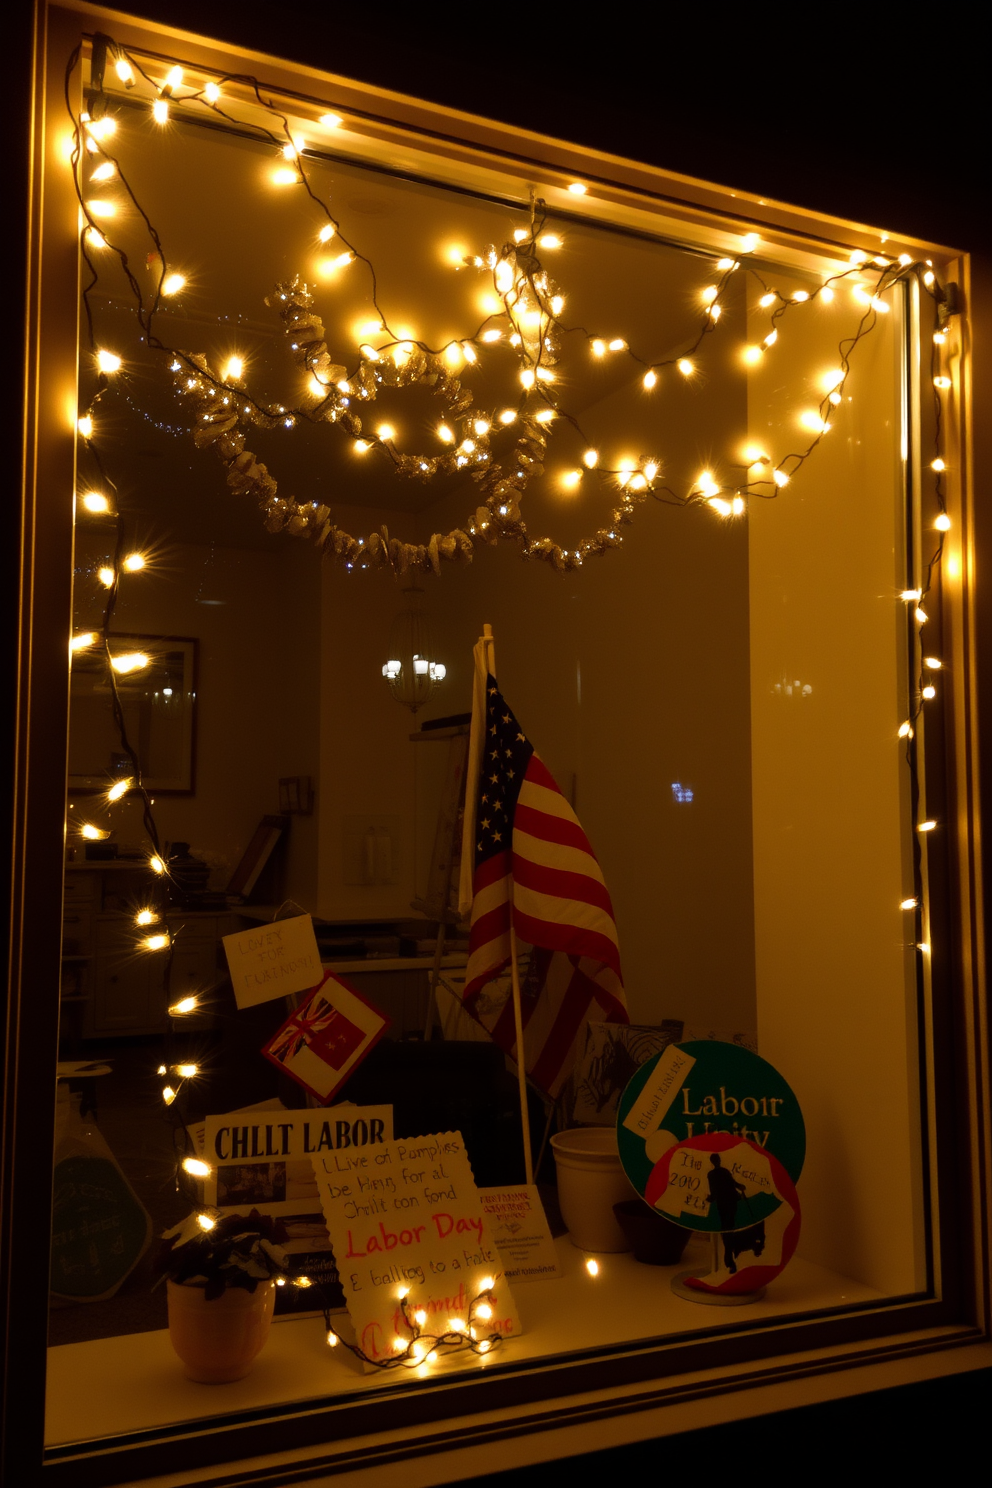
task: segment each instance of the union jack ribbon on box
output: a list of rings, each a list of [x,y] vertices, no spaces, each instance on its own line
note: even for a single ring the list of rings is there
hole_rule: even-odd
[[[390,1025],[390,1019],[344,980],[328,972],[261,1050],[262,1054],[326,1105]]]

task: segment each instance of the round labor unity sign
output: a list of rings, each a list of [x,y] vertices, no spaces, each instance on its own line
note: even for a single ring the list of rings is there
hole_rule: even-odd
[[[784,1079],[768,1062],[739,1045],[701,1039],[667,1047],[639,1068],[620,1097],[617,1119],[618,1147],[624,1170],[637,1192],[660,1212],[689,1229],[709,1232],[742,1229],[765,1220],[782,1203],[781,1184],[776,1184],[768,1158],[773,1158],[793,1184],[800,1176],[805,1156],[805,1127],[797,1099]],[[695,1149],[695,1138],[717,1136],[733,1138],[728,1151],[741,1144],[735,1159],[747,1165],[747,1173],[730,1177],[723,1153],[715,1148],[709,1155],[686,1158],[684,1152]],[[742,1201],[730,1221],[731,1181],[747,1189],[747,1206]],[[684,1155],[663,1161],[677,1147]]]

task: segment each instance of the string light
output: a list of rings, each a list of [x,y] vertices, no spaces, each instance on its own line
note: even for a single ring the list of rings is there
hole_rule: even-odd
[[[106,496],[97,492],[91,491],[84,494],[81,498],[81,503],[88,512],[95,514],[103,514],[110,511],[110,502]]]
[[[98,637],[95,632],[81,632],[70,638],[69,647],[71,653],[86,649],[96,643]]]
[[[140,652],[132,652],[130,653],[119,653],[111,658],[111,665],[116,672],[125,675],[144,668],[149,664],[150,659],[147,654]]]
[[[107,790],[107,798],[108,802],[113,803],[124,797],[134,787],[134,781],[130,778],[126,778],[115,783]]]
[[[80,835],[85,839],[89,841],[101,841],[109,839],[112,833],[108,830],[99,828],[90,823],[82,823],[79,829]]]
[[[168,1012],[171,1017],[184,1016],[197,1010],[198,1004],[198,1000],[196,996],[191,995],[173,1004],[168,1008]]]
[[[590,1277],[594,1277],[598,1276],[600,1269],[599,1262],[591,1258],[585,1262],[585,1268]]]
[[[587,554],[618,544],[617,525],[630,521],[634,503],[648,494],[683,505],[704,499],[722,516],[744,514],[746,495],[712,479],[683,495],[656,486],[659,466],[655,460],[623,461],[612,469],[588,450],[582,464],[621,492],[609,526],[569,551],[549,539],[528,537],[520,515],[519,498],[531,471],[544,469],[547,433],[560,410],[557,403],[554,335],[566,302],[536,259],[535,249],[560,249],[562,238],[543,230],[545,204],[533,201],[530,229],[516,229],[513,245],[481,254],[462,253],[460,265],[493,272],[499,307],[485,313],[508,316],[510,342],[520,359],[519,378],[525,394],[518,410],[506,410],[498,417],[501,428],[519,422],[518,442],[505,463],[490,457],[487,428],[480,430],[471,408],[454,421],[447,450],[440,456],[411,456],[393,448],[397,433],[391,424],[379,424],[375,438],[363,436],[346,400],[374,398],[386,381],[380,349],[364,343],[359,371],[350,378],[309,366],[306,386],[320,398],[320,406],[274,412],[240,389],[231,412],[274,428],[292,428],[301,419],[319,417],[340,425],[360,454],[375,446],[389,455],[398,471],[429,477],[448,468],[446,460],[481,462],[484,506],[461,532],[433,535],[430,546],[381,541],[376,534],[356,540],[334,527],[320,502],[299,503],[269,494],[265,510],[270,529],[314,534],[350,566],[384,562],[438,568],[438,557],[471,556],[472,541],[522,538],[524,556],[547,559],[560,569],[578,566]],[[849,273],[862,277],[852,290],[866,313],[853,338],[841,343],[844,369],[822,376],[827,402],[839,406],[852,348],[889,306],[882,297],[901,277],[916,275],[928,291],[936,288],[934,270],[901,253],[898,260],[854,250],[849,269],[832,275],[813,292],[800,289],[787,295],[765,289],[760,306],[771,311],[772,324],[761,345],[745,346],[741,353],[746,365],[758,365],[764,350],[777,344],[780,316],[812,302],[831,303],[836,285]],[[621,353],[640,361],[642,388],[656,387],[659,366],[674,365],[685,378],[696,374],[695,353],[704,335],[717,329],[723,280],[701,292],[705,310],[697,341],[673,361],[652,365],[638,359],[624,338],[585,335],[594,357]],[[754,476],[744,491],[772,495],[787,486],[830,424],[820,411],[804,410],[798,417],[815,437],[810,449],[789,456],[774,470],[767,454],[747,465]],[[376,334],[394,338],[384,349],[386,367],[410,376],[400,386],[434,378],[437,357],[405,329],[398,337],[382,320]],[[215,400],[225,384],[242,381],[245,366],[240,356],[229,359],[220,388],[207,367],[184,353],[172,355],[198,398]],[[443,347],[440,357],[454,373],[464,362],[476,363],[479,349],[506,339],[502,330],[491,325]],[[169,102],[218,101],[221,89],[212,81],[190,100],[171,97],[183,78],[181,67],[172,67],[152,111],[161,124],[169,118]],[[299,154],[305,142],[297,138],[276,145],[286,162],[284,180],[308,185]],[[80,127],[88,150],[115,129],[114,119],[80,116]],[[326,277],[356,260],[351,248],[337,257],[319,260],[318,271]],[[758,274],[737,258],[725,256],[715,262],[719,274]],[[99,370],[109,376],[122,369],[123,359],[106,349],[96,353]],[[927,622],[921,589],[903,594],[919,626]],[[123,51],[118,51],[114,69],[126,87],[135,75]],[[169,274],[160,285],[162,295],[177,294],[187,283],[183,275]],[[112,161],[99,162],[91,179],[107,182],[117,173]],[[932,525],[942,534],[951,528],[938,485],[939,511]],[[565,470],[558,475],[564,489],[572,489],[582,478],[582,470]],[[99,581],[110,591],[116,586],[116,570],[108,566],[98,570]],[[758,235],[749,233],[740,240],[740,252],[747,256],[759,247]],[[89,221],[83,229],[87,245],[95,247],[106,242]],[[88,412],[76,424],[83,439],[92,438],[93,420]],[[938,395],[953,386],[951,378],[937,371],[932,380]],[[108,789],[108,802],[118,799],[133,786],[120,781]],[[127,573],[145,566],[142,555],[131,555],[120,566]],[[340,230],[329,221],[317,236],[325,244]],[[340,127],[342,117],[328,112],[320,118],[326,127]],[[97,198],[96,213],[107,216],[116,204]],[[946,332],[942,324],[933,334],[937,348],[946,342]],[[157,873],[168,871],[156,852],[149,861]],[[587,187],[577,180],[567,187],[575,195],[586,195]],[[938,455],[930,466],[938,477],[946,467]],[[259,466],[247,450],[241,468]],[[920,688],[922,697],[933,697],[934,687]],[[547,401],[547,410],[533,407],[540,397]],[[120,658],[111,658],[112,669],[121,672]],[[930,298],[944,305],[939,289]],[[921,823],[921,832],[937,823]]]
[[[206,1178],[210,1176],[212,1169],[209,1164],[200,1159],[193,1157],[186,1157],[182,1163],[183,1170],[193,1177],[200,1178]]]
[[[171,943],[169,934],[155,934],[145,937],[141,942],[142,948],[150,952],[158,951],[169,947]]]

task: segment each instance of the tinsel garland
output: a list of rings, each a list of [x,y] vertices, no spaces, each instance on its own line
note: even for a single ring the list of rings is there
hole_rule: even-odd
[[[441,560],[470,563],[475,541],[517,540],[523,557],[542,559],[562,573],[578,567],[584,559],[620,545],[619,527],[631,520],[633,504],[649,491],[624,491],[611,524],[569,551],[549,538],[530,538],[519,501],[531,478],[543,474],[548,434],[538,415],[523,410],[516,415],[518,437],[507,467],[492,458],[489,420],[475,414],[473,393],[446,366],[443,357],[411,342],[396,343],[393,357],[369,349],[352,378],[331,356],[310,289],[297,276],[264,302],[281,316],[294,361],[310,375],[312,405],[306,412],[307,421],[340,424],[350,438],[384,449],[399,475],[426,481],[439,474],[466,472],[479,484],[482,501],[472,519],[446,533],[434,533],[426,544],[412,544],[390,536],[386,527],[359,538],[334,525],[328,505],[280,495],[274,476],[246,445],[244,425],[272,429],[295,426],[296,415],[276,406],[265,410],[239,397],[237,378],[216,379],[204,355],[179,352],[171,363],[175,392],[194,406],[194,441],[199,449],[212,448],[227,468],[227,485],[235,495],[251,495],[260,507],[268,530],[306,537],[351,567],[388,566],[399,575],[416,568],[440,573]],[[365,433],[354,404],[373,402],[381,389],[418,386],[428,386],[440,399],[446,415],[463,435],[440,455],[403,454],[377,434]],[[503,296],[527,361],[542,368],[555,358],[555,350],[545,328],[532,333],[526,315],[527,297],[520,284],[533,285],[528,263]],[[552,289],[545,277],[540,299]]]

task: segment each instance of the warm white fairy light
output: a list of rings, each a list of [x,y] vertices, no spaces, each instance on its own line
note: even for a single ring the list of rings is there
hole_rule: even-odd
[[[938,531],[945,532],[950,530],[952,525],[951,519],[947,513],[940,513],[936,518],[934,522],[934,526]]]
[[[594,1277],[598,1276],[600,1269],[599,1262],[591,1258],[585,1262],[585,1268],[589,1276]]]
[[[86,649],[95,644],[98,639],[97,633],[92,631],[78,633],[70,638],[69,647],[71,653]]]
[[[933,386],[940,390],[947,390],[952,386],[952,382],[949,377],[942,375],[938,375],[933,378]]]
[[[144,555],[136,551],[126,555],[122,561],[122,568],[129,573],[137,573],[144,569],[147,561]]]
[[[938,670],[942,669],[942,662],[940,658],[933,656],[924,656],[924,666],[930,670]]]
[[[589,469],[595,469],[599,461],[599,454],[597,450],[593,449],[587,449],[582,457],[584,465]]]
[[[129,652],[127,653],[119,653],[111,658],[111,664],[114,670],[122,675],[126,675],[146,667],[150,661],[150,657],[144,652]]]
[[[208,82],[204,89],[204,95],[209,103],[214,104],[219,101],[221,94],[220,86],[213,82]]]
[[[238,381],[242,378],[245,366],[244,359],[237,355],[232,355],[227,361],[223,369],[221,376],[224,382]]]
[[[124,797],[134,786],[134,780],[130,778],[126,778],[114,783],[108,790],[106,794],[108,802],[113,803]]]
[[[932,700],[936,695],[936,688],[931,683],[922,688],[921,693],[922,697],[927,700]]]
[[[197,996],[191,995],[171,1005],[168,1009],[169,1015],[173,1017],[186,1015],[197,1010],[198,1004]]]
[[[94,425],[91,415],[84,415],[77,420],[77,430],[80,436],[85,439],[90,439],[93,433]]]
[[[587,194],[587,187],[582,182],[574,181],[569,184],[567,190],[574,195],[583,195]]]
[[[912,724],[908,721],[904,721],[899,727],[897,732],[899,738],[913,738],[913,733]]]
[[[927,623],[929,618],[926,612],[919,606],[917,606],[914,611],[914,617],[919,624],[923,624]]]
[[[158,875],[164,875],[167,870],[164,860],[158,854],[152,854],[148,861],[149,869]]]
[[[691,359],[687,358],[680,358],[677,363],[678,370],[683,376],[688,377],[692,375],[695,370],[695,366]]]
[[[657,383],[658,379],[657,374],[653,369],[649,369],[644,375],[642,379],[642,385],[647,390],[653,389]]]
[[[162,1091],[162,1096],[166,1105],[171,1105],[174,1101],[176,1097],[176,1091],[170,1086],[166,1085]],[[203,1225],[204,1229],[212,1226]]]
[[[931,818],[918,824],[918,831],[926,833],[935,830],[937,826],[937,822]]]
[[[922,597],[922,591],[918,588],[909,588],[900,592],[899,598],[908,603],[914,603],[919,601]]]
[[[195,1078],[199,1073],[199,1065],[186,1063],[175,1066],[175,1071],[181,1078],[188,1079]]]
[[[741,251],[745,254],[753,254],[760,244],[759,236],[753,233],[748,233],[741,241]]]
[[[184,287],[187,282],[185,276],[177,272],[167,275],[163,281],[161,287],[162,294],[166,296],[172,296],[176,294]]]
[[[772,474],[773,483],[780,488],[784,487],[790,483],[790,476],[784,471],[776,469]]]
[[[83,494],[81,498],[81,503],[85,510],[94,514],[104,514],[110,511],[110,502],[104,494],[92,490]]]
[[[914,897],[903,899],[900,904],[900,909],[904,911],[908,911],[916,909],[918,907],[919,903],[918,899]]]
[[[210,1231],[215,1227],[216,1221],[210,1216],[204,1213],[197,1215],[197,1221],[200,1227],[205,1231]]]
[[[98,569],[97,576],[100,583],[106,588],[111,588],[116,580],[116,573],[114,569],[109,567],[104,566]]]
[[[759,345],[749,344],[742,349],[741,356],[746,365],[756,365],[763,359],[763,350]]]
[[[150,952],[154,952],[168,948],[171,942],[170,936],[165,933],[159,933],[144,937],[140,943],[143,949]]]
[[[152,103],[152,116],[155,122],[161,125],[167,123],[169,119],[169,105],[167,100],[163,97],[159,97]]]
[[[79,828],[80,835],[85,839],[89,841],[101,841],[109,839],[111,834],[109,830],[99,828],[93,824],[89,823],[83,823]]]
[[[199,1178],[206,1178],[210,1176],[212,1169],[209,1164],[202,1160],[194,1157],[186,1157],[182,1163],[182,1167],[185,1172],[190,1175]]]
[[[109,375],[118,372],[122,367],[123,363],[121,357],[107,349],[99,349],[96,354],[97,366],[100,372]]]
[[[801,413],[799,421],[803,427],[818,434],[822,434],[830,430],[831,426],[816,410],[806,410]]]

